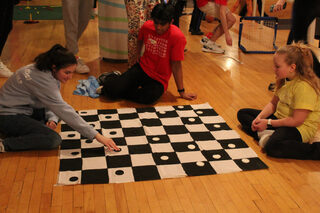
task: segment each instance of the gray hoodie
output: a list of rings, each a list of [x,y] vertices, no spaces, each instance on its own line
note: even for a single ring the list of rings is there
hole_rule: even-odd
[[[34,64],[30,64],[17,70],[5,83],[0,89],[0,115],[11,115],[22,114],[31,116],[34,108],[46,108],[46,119],[58,122],[59,118],[65,121],[70,126],[84,136],[92,140],[98,132],[78,115],[72,107],[63,100],[60,91],[60,82],[54,78],[51,71],[41,71],[36,68]]]

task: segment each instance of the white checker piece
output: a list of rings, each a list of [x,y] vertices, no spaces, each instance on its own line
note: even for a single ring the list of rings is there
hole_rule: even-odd
[[[218,131],[211,131],[212,135],[216,138],[214,139],[220,140],[235,139],[240,138],[239,134],[234,130],[222,130]]]
[[[157,166],[159,173],[162,179],[163,178],[171,178],[186,177],[187,175],[180,164],[173,164],[169,165],[159,165]]]
[[[132,166],[143,166],[152,165],[156,165],[156,163],[155,163],[151,153],[147,153],[145,154],[132,154],[130,155],[132,164]]]
[[[125,120],[120,120],[121,126],[123,128],[127,128],[138,127],[142,127],[142,123],[141,123],[140,119],[129,119]]]
[[[107,168],[106,157],[104,156],[102,157],[94,157],[82,158],[82,168],[83,170],[98,169],[103,169]]]
[[[170,118],[160,118],[160,120],[162,124],[162,125],[167,126],[171,126],[184,125],[182,121],[179,117],[174,117]]]

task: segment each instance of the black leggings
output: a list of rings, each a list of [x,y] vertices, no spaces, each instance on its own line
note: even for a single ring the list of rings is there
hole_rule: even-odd
[[[277,128],[273,128],[275,131],[271,136],[264,148],[267,155],[274,157],[281,158],[305,159],[320,160],[320,143],[315,143],[311,144],[307,143],[303,143],[300,133],[297,128],[293,127],[279,127]],[[251,126],[252,122],[261,111],[259,110],[246,108],[238,111],[237,115],[238,119],[241,124],[244,131],[255,139],[258,140],[257,132],[251,131]],[[269,118],[276,119],[274,115],[267,117]]]
[[[0,14],[0,54],[1,56],[2,51],[7,40],[9,34],[12,28],[13,13],[14,1],[12,0],[4,0],[4,2],[1,1]]]
[[[114,99],[125,99],[142,104],[151,104],[158,100],[162,95],[164,91],[163,85],[159,82],[149,77],[142,69],[138,63],[127,70],[126,72],[119,76],[115,75],[111,75],[106,78],[104,82],[104,85],[101,93],[105,95],[109,98]]]

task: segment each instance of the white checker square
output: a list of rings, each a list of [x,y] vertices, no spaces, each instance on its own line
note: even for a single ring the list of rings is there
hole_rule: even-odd
[[[169,138],[172,143],[179,142],[192,142],[193,140],[193,139],[190,134],[191,133],[186,133],[184,134],[176,134],[168,135]]]
[[[215,139],[219,140],[236,139],[240,138],[239,134],[234,130],[222,130],[218,131],[211,131],[212,135],[216,138]]]
[[[177,164],[172,164],[170,165],[159,165],[157,166],[159,174],[162,179],[165,178],[171,178],[186,177],[187,175],[184,170],[182,166],[183,165]]]
[[[223,149],[223,148],[219,142],[215,140],[210,140],[208,141],[195,141],[198,146],[200,150],[218,150]]]
[[[160,144],[150,144],[151,149],[153,153],[169,152],[174,152],[173,147],[172,149],[171,143],[162,143]]]
[[[93,128],[97,130],[100,129],[101,129],[100,121],[97,121],[93,122],[86,122],[93,127]]]
[[[257,157],[257,155],[252,149],[248,147],[248,148],[231,149],[225,149],[225,150],[232,159],[238,159],[249,158],[253,158]]]
[[[83,170],[98,169],[103,169],[107,168],[106,157],[104,156],[102,157],[96,157],[82,158],[82,168]]]
[[[59,184],[68,185],[80,184],[81,182],[81,171],[60,171],[59,174],[58,178],[58,182]]]
[[[190,106],[194,109],[212,109],[212,107],[207,103],[203,103],[205,104],[200,104],[192,105]]]
[[[188,132],[207,132],[209,131],[204,124],[187,124],[185,125],[188,130],[190,131]]]
[[[225,123],[225,120],[220,116],[200,116],[201,121],[205,124],[218,123]]]
[[[139,118],[142,119],[151,119],[158,118],[157,114],[154,112],[142,112],[144,113],[139,113]]]
[[[128,119],[126,120],[120,120],[120,121],[122,128],[126,128],[137,127],[141,127],[142,125],[140,119]]]
[[[156,163],[155,163],[151,153],[147,153],[145,154],[134,154],[130,155],[132,164],[132,166],[141,166],[152,165],[156,165]]]
[[[231,160],[222,160],[220,161],[213,161],[209,162],[213,168],[218,174],[223,173],[238,172],[243,170],[233,161]]]
[[[60,159],[69,159],[80,158],[82,157],[81,153],[81,149],[62,149],[64,150],[60,150]]]
[[[163,112],[174,111],[175,110],[174,107],[170,106],[158,106],[154,108],[156,109],[155,110],[158,112]]]
[[[162,124],[162,125],[166,126],[179,125],[184,125],[182,121],[179,117],[174,117],[170,118],[160,118],[160,120]]]
[[[135,108],[119,108],[121,109],[117,109],[118,114],[123,114],[136,113],[137,112]]]
[[[127,145],[135,145],[144,144],[148,144],[148,140],[147,140],[146,136],[133,136],[131,137],[127,137],[125,138],[126,140]]]
[[[129,155],[128,147],[126,146],[118,146],[118,148],[122,149],[120,150],[122,151],[118,152],[112,150],[112,151],[106,148],[104,149],[105,151],[105,155],[108,156],[116,156],[125,155]]]
[[[78,111],[78,114],[82,116],[95,115],[96,115],[98,114],[97,110],[82,110]]]
[[[165,128],[164,130],[163,126],[156,126],[152,127],[148,126],[143,126],[144,130],[147,136],[148,135],[166,135]]]
[[[75,131],[67,131],[63,132],[60,132],[60,137],[61,135],[62,140],[76,140],[81,138],[81,136],[79,132]]]
[[[204,157],[200,151],[192,151],[188,152],[177,152],[177,155],[181,163],[195,162],[202,161],[207,161],[205,157]]]
[[[99,121],[112,121],[119,120],[119,115],[117,114],[99,114],[98,117],[99,117]]]
[[[116,138],[123,137],[124,135],[121,128],[116,128],[114,129],[102,129],[102,133],[105,137],[110,138]]]
[[[88,141],[88,139],[81,139],[81,148],[96,148],[101,147],[104,145],[102,144],[95,139],[91,142],[87,143],[86,141]]]
[[[109,183],[118,183],[133,182],[135,181],[134,178],[132,170],[132,168],[128,167],[123,167],[119,168],[116,168],[108,169],[109,181]]]
[[[198,115],[192,110],[177,110],[177,114],[181,117],[198,117]]]

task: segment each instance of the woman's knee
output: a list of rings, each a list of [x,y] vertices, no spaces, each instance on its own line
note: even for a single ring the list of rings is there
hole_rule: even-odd
[[[61,136],[57,133],[54,131],[49,135],[48,136],[48,142],[47,146],[49,146],[46,148],[51,149],[55,149],[59,147],[62,141]]]

